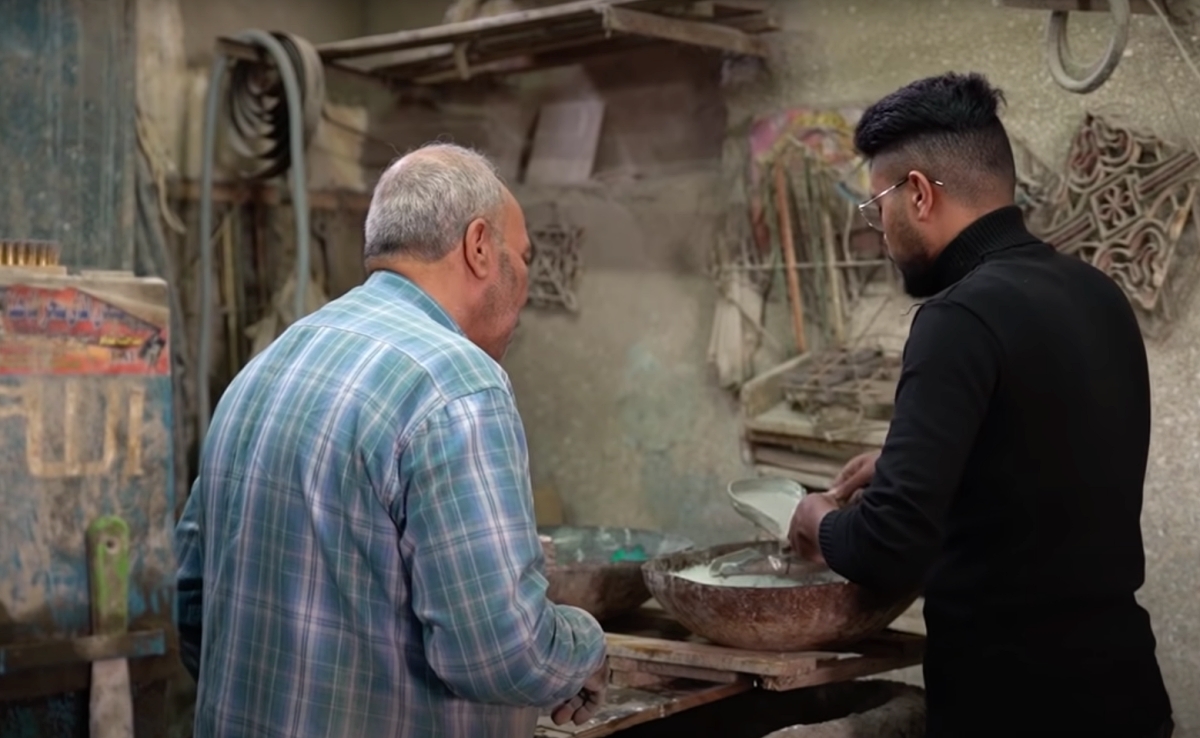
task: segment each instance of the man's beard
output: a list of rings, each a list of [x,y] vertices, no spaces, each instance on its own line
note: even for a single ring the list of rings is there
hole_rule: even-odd
[[[900,258],[892,258],[901,274],[904,291],[910,296],[919,299],[932,296],[942,289],[934,275],[934,259],[930,258],[921,235],[905,221],[897,224],[894,235],[898,253],[903,254]]]

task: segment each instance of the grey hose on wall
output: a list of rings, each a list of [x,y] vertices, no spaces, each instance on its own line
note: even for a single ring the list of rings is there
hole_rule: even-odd
[[[1051,74],[1056,83],[1067,90],[1079,94],[1086,94],[1095,90],[1108,80],[1123,56],[1128,40],[1131,16],[1129,0],[1107,0],[1114,24],[1114,31],[1107,48],[1101,59],[1085,69],[1076,64],[1070,56],[1067,32],[1068,11],[1055,11],[1051,13],[1046,32],[1046,52]]]
[[[206,103],[203,138],[200,210],[201,286],[200,295],[200,332],[196,371],[198,411],[198,438],[202,448],[211,418],[211,402],[208,375],[212,363],[213,295],[213,271],[214,263],[212,198],[217,118],[224,78],[227,67],[227,58],[218,47],[215,51]],[[292,181],[292,195],[296,226],[296,271],[295,312],[297,320],[304,315],[310,269],[310,235],[306,169],[304,155],[307,138],[305,128],[305,104],[294,58],[275,35],[259,30],[245,30],[234,36],[237,40],[264,48],[273,60],[282,80],[286,98]]]

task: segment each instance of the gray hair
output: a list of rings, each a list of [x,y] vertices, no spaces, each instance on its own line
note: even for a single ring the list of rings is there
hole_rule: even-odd
[[[461,240],[469,223],[476,218],[484,218],[491,228],[504,202],[504,186],[494,165],[484,156],[470,149],[451,144],[433,143],[411,152],[396,161],[384,172],[375,188],[366,218],[364,257],[368,259],[396,255],[402,255],[430,262],[440,260]]]

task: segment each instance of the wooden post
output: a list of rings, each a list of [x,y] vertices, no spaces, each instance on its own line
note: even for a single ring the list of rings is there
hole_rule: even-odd
[[[822,231],[827,261],[827,269],[829,281],[833,316],[831,322],[836,343],[840,346],[845,343],[845,316],[843,304],[841,275],[837,266],[837,261],[834,230],[831,217],[823,207],[821,213]]]
[[[804,323],[802,296],[794,250],[794,243],[788,194],[788,187],[782,163],[777,163],[774,170],[776,205],[779,221],[780,243],[786,270],[787,287],[793,326],[798,353],[803,353],[807,351]]]

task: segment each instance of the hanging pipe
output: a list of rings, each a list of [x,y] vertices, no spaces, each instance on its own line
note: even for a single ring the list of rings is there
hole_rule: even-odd
[[[203,446],[211,418],[211,403],[208,376],[211,363],[213,314],[213,276],[212,201],[216,130],[221,90],[228,61],[224,54],[218,46],[215,50],[206,102],[203,139],[200,205],[201,293],[199,349],[197,361],[198,439]],[[307,290],[310,268],[310,235],[306,169],[304,157],[305,142],[301,90],[292,60],[283,46],[272,34],[258,30],[245,30],[234,36],[237,40],[263,48],[270,54],[283,82],[288,111],[291,154],[292,196],[296,227],[296,266],[295,311],[297,320],[305,314]]]

